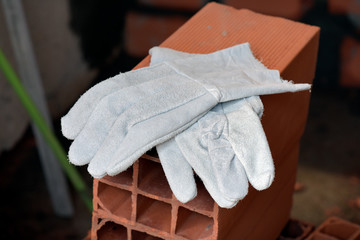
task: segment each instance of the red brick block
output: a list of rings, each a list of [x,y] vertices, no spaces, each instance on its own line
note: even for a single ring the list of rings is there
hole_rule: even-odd
[[[125,48],[128,54],[135,57],[143,57],[148,55],[148,50],[154,46],[158,46],[162,42],[168,37],[182,25],[186,22],[187,18],[180,16],[162,16],[146,15],[141,13],[133,12],[129,12],[126,17],[126,21],[124,38],[125,42]]]
[[[205,1],[201,0],[171,0],[173,1],[165,0],[138,0],[139,3],[148,6],[157,7],[166,9],[185,10],[190,11],[194,11],[198,10],[203,6]]]
[[[345,220],[335,217],[330,217],[315,230],[306,240],[335,240],[339,239],[344,240],[359,240],[360,238],[360,225],[355,224]]]
[[[314,225],[300,220],[294,219],[290,219],[283,230],[281,234],[277,240],[303,240],[311,234],[315,228],[315,226]]]
[[[91,235],[93,239],[106,239],[114,234],[125,239],[276,239],[288,221],[292,202],[292,196],[295,182],[300,139],[304,130],[307,116],[310,92],[298,92],[265,96],[261,97],[266,110],[262,123],[273,155],[276,172],[275,180],[270,188],[261,192],[249,187],[249,194],[232,209],[224,209],[219,207],[208,194],[201,181],[197,181],[198,194],[195,199],[185,204],[180,203],[173,195],[165,177],[158,158],[154,156],[144,155],[128,170],[114,177],[106,177],[94,181],[94,206]],[[255,55],[263,64],[272,69],[278,69],[284,79],[292,80],[296,83],[311,83],[314,76],[319,36],[319,28],[276,17],[267,16],[243,9],[239,10],[215,3],[210,3],[201,10],[161,44],[161,46],[192,53],[208,53],[248,41]],[[136,68],[147,66],[150,59],[148,55]]]
[[[360,87],[360,43],[354,39],[350,37],[346,37],[343,41],[341,47],[340,60],[341,58],[340,75],[340,84],[345,87]]]
[[[347,14],[349,9],[350,3],[353,0],[328,0],[328,9],[330,13],[337,15],[342,15]]]
[[[340,15],[355,14],[360,16],[360,2],[357,0],[328,0],[328,8],[329,12],[336,15]]]
[[[307,10],[313,6],[314,0],[274,0],[270,1],[266,0],[225,0],[224,3],[239,9],[244,8],[257,12],[269,15],[282,17],[295,20],[299,20],[304,14]]]

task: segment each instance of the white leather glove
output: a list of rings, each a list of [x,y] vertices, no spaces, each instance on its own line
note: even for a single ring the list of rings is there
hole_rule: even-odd
[[[238,201],[246,196],[248,191],[248,180],[258,190],[268,189],[274,178],[275,171],[269,147],[260,121],[263,111],[263,104],[258,96],[251,97],[219,104],[190,127],[180,134],[164,143],[157,146],[159,157],[170,186],[178,200],[184,203],[196,197],[196,186],[192,168],[201,179],[210,194],[219,206],[229,208],[235,205]],[[173,60],[177,58],[185,58],[192,55],[163,48],[153,48],[150,52],[152,56],[151,63],[155,63],[164,60]],[[252,65],[256,69],[266,69],[261,63]],[[251,58],[248,63],[251,65]]]
[[[254,96],[247,98],[224,103],[218,105],[189,128],[172,139],[157,146],[159,157],[170,186],[175,196],[182,202],[186,202],[196,197],[196,187],[192,170],[200,177],[209,193],[219,206],[227,208],[233,207],[236,203],[248,194],[248,180],[258,191],[268,188],[273,181],[275,172],[273,162],[266,138],[261,125],[260,119],[263,108],[260,98]]]
[[[88,170],[95,177],[101,177],[107,174],[114,175],[130,167],[135,160],[152,147],[169,139],[189,127],[219,102],[260,94],[266,94],[309,89],[310,85],[306,84],[294,84],[281,80],[277,70],[240,70],[244,60],[243,52],[246,47],[251,52],[247,44],[204,55],[199,55],[189,58],[163,62],[154,66],[118,75],[95,86],[82,96],[66,116],[62,120],[62,129],[65,136],[76,139],[70,147],[69,155],[70,161],[78,166],[90,163]]]

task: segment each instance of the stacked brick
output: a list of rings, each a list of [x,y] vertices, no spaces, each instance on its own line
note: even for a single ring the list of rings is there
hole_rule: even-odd
[[[341,62],[340,71],[340,82],[342,86],[347,87],[355,87],[360,88],[360,67],[359,69],[360,63],[360,42],[350,37],[345,37],[342,43],[341,47],[340,58]]]
[[[360,88],[360,68],[357,66],[360,66],[360,5],[360,1],[354,0],[329,0],[327,5],[329,13],[335,16],[346,16],[350,20],[349,23],[352,24],[355,29],[355,31],[346,34],[342,39],[341,45],[339,50],[340,60],[340,72],[339,81],[341,86],[346,87],[351,87]]]
[[[198,194],[196,198],[186,204],[181,203],[175,199],[171,191],[159,162],[158,158],[145,155],[128,170],[114,177],[106,177],[98,181],[94,181],[94,196],[98,196],[94,200],[94,209],[92,235],[100,239],[107,239],[110,235],[121,236],[121,239],[199,239],[206,238],[217,235],[215,224],[217,219],[218,209],[202,184],[198,180]]]
[[[281,234],[277,239],[278,240],[303,240],[311,234],[315,228],[314,225],[306,222],[294,219],[290,219],[283,230]]]
[[[189,19],[189,15],[197,11],[206,4],[207,0],[183,0],[179,1],[157,0],[138,0],[136,7],[131,8],[127,13],[124,34],[124,46],[127,53],[133,57],[143,57],[147,55],[150,48],[158,45],[162,42]],[[257,12],[270,15],[283,17],[295,20],[299,20],[313,5],[313,0],[277,0],[273,1],[261,0],[223,0],[222,3],[239,9],[244,8]]]
[[[276,239],[288,221],[291,209],[293,188],[295,181],[299,147],[299,142],[305,127],[310,96],[310,92],[301,92],[266,96],[261,97],[265,107],[265,114],[261,120],[270,145],[276,169],[275,181],[269,189],[259,192],[252,188],[249,189],[249,194],[232,209],[219,208],[213,201],[199,180],[198,183],[198,196],[192,201],[183,205],[175,199],[167,183],[158,158],[154,156],[144,155],[129,170],[114,177],[107,177],[94,181],[94,208],[91,235],[91,239]],[[314,77],[319,36],[319,28],[283,19],[257,14],[248,10],[241,10],[215,3],[208,4],[160,45],[191,53],[208,53],[248,41],[256,57],[269,68],[279,70],[284,78],[299,83],[311,83]],[[148,56],[135,68],[140,68],[149,65]]]
[[[138,58],[142,58],[148,54],[148,51],[151,47],[160,45],[161,43],[188,20],[190,16],[200,9],[207,2],[200,0],[183,0],[179,1],[157,0],[138,0],[136,6],[132,8],[127,12],[124,33],[124,47],[128,55]]]
[[[348,13],[360,15],[360,2],[356,0],[328,0],[328,8],[329,12],[333,14],[338,15],[348,14]]]
[[[223,3],[232,6],[236,8],[245,8],[261,13],[269,15],[282,17],[295,20],[300,20],[303,16],[313,5],[313,0],[274,0],[270,1],[266,0],[224,0]]]
[[[315,230],[306,240],[360,240],[360,225],[355,224],[345,220],[335,217],[330,217]]]

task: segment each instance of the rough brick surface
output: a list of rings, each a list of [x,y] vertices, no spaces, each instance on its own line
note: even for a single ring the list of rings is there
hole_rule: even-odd
[[[315,230],[306,240],[335,240],[339,239],[344,240],[359,240],[360,238],[360,225],[355,224],[345,220],[335,217],[330,217]]]
[[[307,10],[313,6],[313,0],[274,0],[270,1],[266,0],[224,0],[224,3],[239,9],[244,8],[261,13],[270,15],[274,16],[278,16],[286,18],[295,20],[299,20],[304,14]]]
[[[195,199],[186,204],[179,203],[172,194],[163,171],[157,158],[148,155],[144,155],[127,171],[122,173],[115,177],[106,177],[100,180],[94,180],[94,187],[94,207],[93,236],[95,235],[100,239],[111,232],[116,235],[130,236],[135,234],[136,236],[145,231],[151,236],[169,239],[171,238],[182,239],[196,239],[211,236],[214,232],[214,222],[217,217],[217,210],[216,206],[199,180],[198,187],[199,193]],[[120,224],[113,233],[114,224]],[[138,239],[133,236],[132,239]]]
[[[343,15],[351,13],[354,14],[360,15],[360,2],[356,0],[328,0],[328,9],[330,13],[338,15]]]
[[[340,85],[347,87],[360,87],[360,67],[359,69],[360,63],[360,43],[354,39],[350,37],[346,37],[343,41],[341,47],[341,51],[340,55],[341,59],[341,63],[340,70],[341,68],[340,77]]]
[[[288,221],[292,202],[293,187],[295,182],[299,145],[299,141],[303,133],[306,121],[310,95],[308,91],[297,93],[279,94],[261,97],[266,108],[262,123],[268,139],[276,167],[275,181],[269,189],[260,192],[250,187],[247,197],[230,210],[219,208],[210,197],[200,181],[198,181],[199,195],[192,201],[186,204],[179,203],[172,194],[162,171],[158,158],[146,155],[139,159],[129,170],[114,177],[107,177],[94,181],[94,206],[92,232],[92,239],[107,239],[114,234],[125,239],[276,239]],[[275,17],[266,16],[247,10],[240,10],[214,3],[207,5],[165,41],[160,46],[193,53],[207,53],[249,41],[255,56],[270,68],[279,70],[284,78],[299,83],[311,83],[314,76],[319,34],[318,28]],[[136,68],[144,67],[149,64],[149,57],[146,57]]]

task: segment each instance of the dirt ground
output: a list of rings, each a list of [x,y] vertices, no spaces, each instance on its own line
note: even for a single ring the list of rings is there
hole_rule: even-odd
[[[87,233],[91,226],[91,214],[86,208],[78,196],[73,192],[71,192],[74,208],[74,216],[71,218],[65,218],[57,217],[53,212],[48,192],[45,183],[39,158],[37,153],[35,141],[29,129],[24,137],[12,151],[4,153],[0,155],[0,172],[1,176],[0,181],[0,189],[1,193],[0,204],[1,221],[0,228],[0,239],[82,239]],[[90,189],[92,183],[89,174],[87,174],[86,169],[79,168]]]
[[[306,129],[302,139],[297,178],[299,183],[303,184],[303,189],[294,193],[294,200],[292,212],[292,216],[298,219],[304,220],[318,225],[328,216],[333,215],[341,217],[360,224],[360,120],[360,116],[353,107],[348,93],[339,91],[324,93],[314,93],[311,100],[309,116]]]

